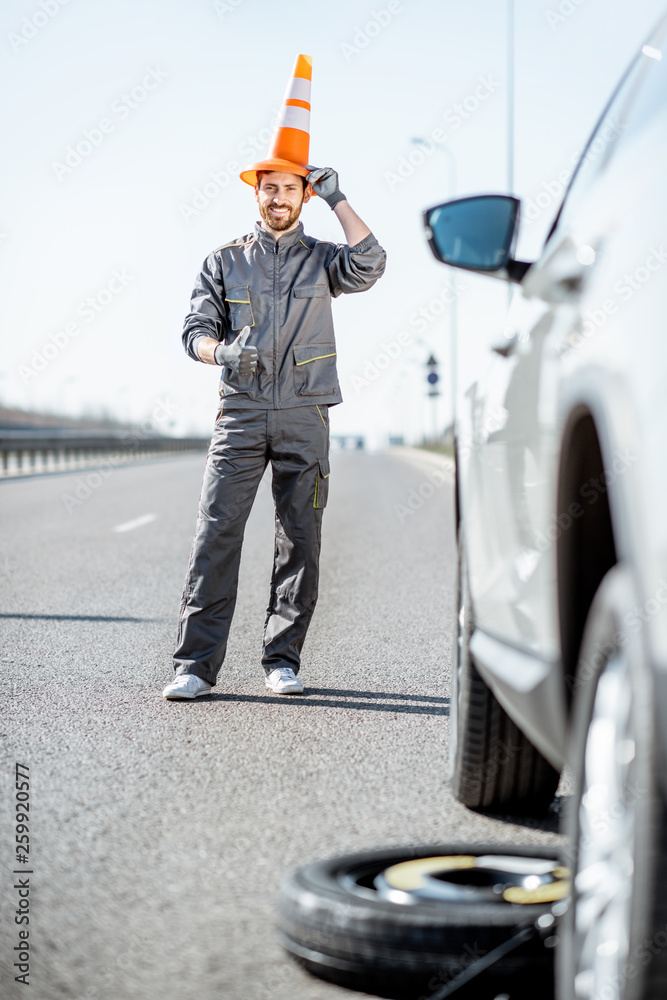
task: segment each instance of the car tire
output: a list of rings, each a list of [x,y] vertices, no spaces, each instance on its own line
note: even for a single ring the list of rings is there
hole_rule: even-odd
[[[458,599],[457,630],[450,710],[450,780],[454,796],[469,808],[511,814],[540,816],[544,814],[553,800],[559,783],[560,775],[516,726],[475,667],[470,651],[470,642],[474,625],[467,570],[467,562],[461,529],[459,529],[458,562]]]
[[[389,867],[404,861],[441,856],[499,854],[520,858],[545,858],[559,864],[560,849],[544,846],[465,846],[440,844],[434,846],[388,849],[327,859],[298,868],[283,879],[278,901],[278,937],[286,951],[312,974],[341,986],[389,998],[426,998],[478,958],[514,936],[521,927],[532,926],[539,917],[550,913],[551,903],[489,902],[482,898],[482,889],[472,890],[474,901],[401,903],[382,898],[372,881]],[[540,975],[540,997],[546,1000],[553,995],[553,953],[535,936],[493,966],[493,971],[473,982],[475,1000],[494,997],[512,984],[511,998],[518,997],[521,984],[531,983],[529,998],[534,996],[534,977]]]
[[[616,565],[605,576],[592,603],[583,637],[574,691],[571,765],[576,787],[564,820],[570,846],[573,887],[571,903],[561,925],[562,939],[557,958],[558,997],[563,1000],[599,997],[608,1000],[652,1000],[667,996],[667,812],[658,785],[659,758],[657,728],[662,723],[656,718],[653,677],[642,641],[642,630],[629,627],[629,614],[640,606],[628,569]]]

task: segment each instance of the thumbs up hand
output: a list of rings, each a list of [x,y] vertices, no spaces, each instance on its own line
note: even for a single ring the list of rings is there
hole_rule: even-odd
[[[231,344],[220,344],[216,347],[214,356],[217,364],[226,366],[241,375],[251,374],[257,366],[258,356],[257,348],[252,345],[247,345],[247,340],[250,335],[251,327],[246,325]]]

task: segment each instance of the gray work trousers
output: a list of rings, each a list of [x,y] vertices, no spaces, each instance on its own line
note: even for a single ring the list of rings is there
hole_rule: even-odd
[[[216,422],[208,454],[199,505],[198,520],[182,598],[174,666],[176,675],[190,672],[214,685],[223,662],[236,599],[239,569],[245,525],[266,466],[271,461],[273,495],[275,506],[275,541],[274,562],[264,634],[262,662],[266,675],[278,667],[291,667],[297,674],[300,664],[300,654],[317,599],[322,510],[326,505],[329,482],[329,420],[327,407],[313,404],[284,409],[223,409]]]

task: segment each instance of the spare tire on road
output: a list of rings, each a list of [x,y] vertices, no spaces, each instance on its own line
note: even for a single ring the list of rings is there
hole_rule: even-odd
[[[301,867],[286,875],[279,892],[278,936],[283,947],[311,973],[339,985],[396,1000],[427,997],[478,959],[514,936],[522,928],[534,926],[539,918],[546,930],[552,925],[551,907],[569,892],[568,872],[559,865],[559,849],[543,846],[437,844],[432,846],[387,849],[333,858]],[[513,998],[525,995],[546,1000],[553,995],[553,951],[538,934],[495,964],[491,972],[476,980],[460,995],[482,1000],[506,991]]]

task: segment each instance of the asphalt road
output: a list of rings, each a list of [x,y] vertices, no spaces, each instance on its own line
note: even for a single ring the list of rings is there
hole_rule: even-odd
[[[456,840],[554,842],[555,820],[529,827],[470,813],[451,799],[445,775],[453,617],[454,553],[451,476],[429,489],[433,460],[401,453],[333,453],[330,501],[325,515],[320,599],[305,647],[301,675],[307,687],[304,698],[276,697],[265,690],[259,656],[272,556],[273,517],[269,482],[264,480],[247,527],[238,604],[226,661],[213,697],[190,703],[164,702],[160,691],[170,678],[178,607],[195,521],[204,455],[116,468],[106,479],[84,471],[0,483],[0,554],[2,702],[2,925],[0,993],[9,998],[96,1000],[333,1000],[356,995],[311,978],[287,959],[274,938],[274,900],[282,874],[302,861],[377,846]],[[14,913],[14,762],[29,764],[31,780],[30,991],[13,981]]]

